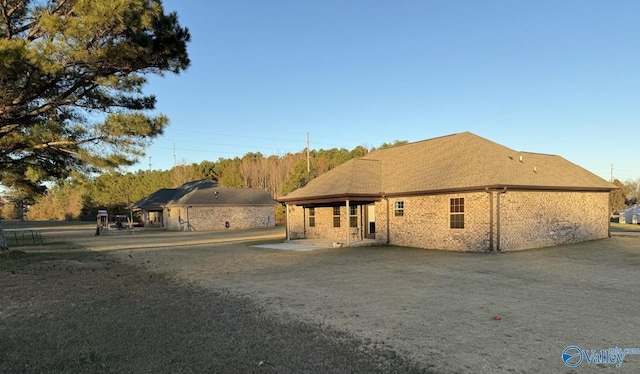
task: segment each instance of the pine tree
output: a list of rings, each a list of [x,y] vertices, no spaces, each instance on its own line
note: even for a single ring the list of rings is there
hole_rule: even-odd
[[[175,13],[165,14],[160,0],[2,0],[0,4],[0,164],[0,181],[4,186],[36,190],[42,189],[42,181],[64,178],[74,169],[93,171],[133,164],[143,153],[150,140],[161,134],[169,119],[162,115],[148,116],[145,111],[154,109],[156,100],[152,95],[143,96],[142,87],[148,74],[178,73],[189,65],[186,47],[190,37],[187,29],[180,26]]]
[[[186,47],[190,37],[188,30],[180,25],[176,13],[165,14],[161,0],[0,0],[0,183],[6,187],[35,192],[44,190],[44,182],[66,178],[74,170],[93,172],[134,164],[152,140],[161,134],[169,121],[164,115],[149,115],[144,112],[154,109],[156,101],[154,95],[143,95],[142,88],[149,74],[179,73],[188,67],[189,60]]]

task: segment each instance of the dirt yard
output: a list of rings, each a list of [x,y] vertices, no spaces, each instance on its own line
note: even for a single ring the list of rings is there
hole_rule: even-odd
[[[0,370],[23,368],[24,372],[77,372],[144,372],[293,372],[568,373],[640,373],[640,355],[626,354],[622,364],[589,362],[595,353],[612,348],[640,348],[640,231],[616,231],[611,239],[566,246],[504,254],[458,253],[395,247],[329,248],[304,253],[256,247],[252,244],[282,241],[282,229],[218,233],[169,233],[160,231],[95,237],[85,230],[44,232],[45,246],[22,259],[0,260],[0,282],[4,287],[0,303]],[[577,346],[589,352],[577,368],[564,365],[562,353],[569,346]],[[64,241],[71,241],[61,253],[42,252],[48,246],[59,248]],[[29,358],[35,348],[44,353]]]

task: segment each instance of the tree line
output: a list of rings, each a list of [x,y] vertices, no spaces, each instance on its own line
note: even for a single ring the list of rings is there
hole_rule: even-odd
[[[630,179],[623,182],[617,179],[612,182],[619,188],[611,193],[610,196],[610,201],[611,213],[614,213],[625,208],[626,207],[640,203],[640,177],[635,179]]]
[[[36,195],[15,189],[8,190],[0,200],[2,205],[1,216],[4,219],[55,220],[94,220],[98,209],[106,209],[115,214],[128,214],[128,208],[137,201],[162,188],[176,188],[187,182],[200,179],[213,179],[225,187],[248,188],[259,188],[268,192],[275,198],[282,196],[302,186],[312,179],[353,158],[362,157],[377,148],[368,149],[361,145],[351,150],[340,148],[313,150],[309,152],[309,172],[306,150],[281,156],[266,156],[259,153],[250,152],[241,157],[231,158],[220,158],[216,161],[206,161],[188,164],[184,162],[168,170],[139,170],[135,172],[108,172],[92,177],[82,173],[73,173],[72,176],[49,186],[44,193]],[[623,182],[617,179],[613,183],[620,188],[611,193],[611,213],[640,202],[640,178]],[[396,141],[392,143],[383,143],[379,149],[406,143],[406,141]]]
[[[210,178],[227,187],[248,188],[259,188],[269,192],[275,199],[305,184],[308,180],[316,177],[351,159],[366,155],[370,150],[361,145],[351,150],[340,148],[313,150],[309,151],[309,173],[306,151],[278,156],[268,156],[251,152],[237,158],[221,158],[216,161],[203,161],[199,163],[183,163],[168,170],[139,170],[135,172],[109,172],[91,177],[81,173],[75,173],[71,176],[48,187],[44,193],[37,195],[16,189],[11,190],[3,196],[2,219],[55,220],[94,220],[98,209],[106,209],[115,214],[127,214],[129,205],[162,188],[175,188],[189,181]],[[397,141],[392,144],[384,144],[380,147],[385,147],[404,143]]]

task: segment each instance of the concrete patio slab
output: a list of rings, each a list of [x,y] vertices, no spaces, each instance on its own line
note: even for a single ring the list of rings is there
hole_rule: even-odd
[[[271,244],[267,244],[255,245],[251,246],[253,247],[284,250],[291,251],[311,251],[321,249],[325,249],[330,248],[326,246],[308,245],[288,243],[273,243]]]

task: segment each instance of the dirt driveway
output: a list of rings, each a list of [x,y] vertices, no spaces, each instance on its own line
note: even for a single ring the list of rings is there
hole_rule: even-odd
[[[200,243],[196,234],[175,239],[189,245],[171,246],[168,237],[162,237],[165,247],[124,249],[127,245],[119,246],[118,240],[105,239],[109,244],[94,245],[94,249],[110,249],[116,257],[155,272],[169,273],[178,280],[212,289],[223,289],[255,299],[272,315],[283,320],[313,321],[347,332],[374,346],[389,346],[410,359],[438,372],[477,373],[640,372],[640,355],[626,355],[620,368],[611,363],[589,363],[591,350],[640,348],[640,232],[617,232],[611,239],[516,253],[490,254],[460,253],[393,247],[330,248],[308,252],[295,252],[255,247],[242,242]],[[562,353],[569,345],[590,351],[578,368],[570,369],[562,362]],[[257,240],[277,241],[281,231],[258,232]],[[230,239],[243,239],[240,232]]]
[[[152,273],[166,274],[182,283],[244,296],[258,303],[273,318],[293,326],[299,321],[328,326],[360,339],[363,345],[375,348],[388,347],[432,373],[640,373],[640,355],[627,354],[620,366],[612,354],[597,365],[601,351],[611,348],[640,348],[640,232],[615,232],[612,238],[593,242],[513,253],[493,254],[460,253],[395,247],[330,248],[306,252],[298,252],[256,247],[251,244],[282,241],[282,229],[232,233],[228,235],[193,233],[147,233],[134,236],[118,235],[97,238],[84,234],[73,237],[77,245],[103,251],[126,263],[138,266]],[[578,365],[572,369],[563,363],[562,354],[569,345],[588,351],[577,356],[575,349],[566,352],[575,355],[566,362]]]

